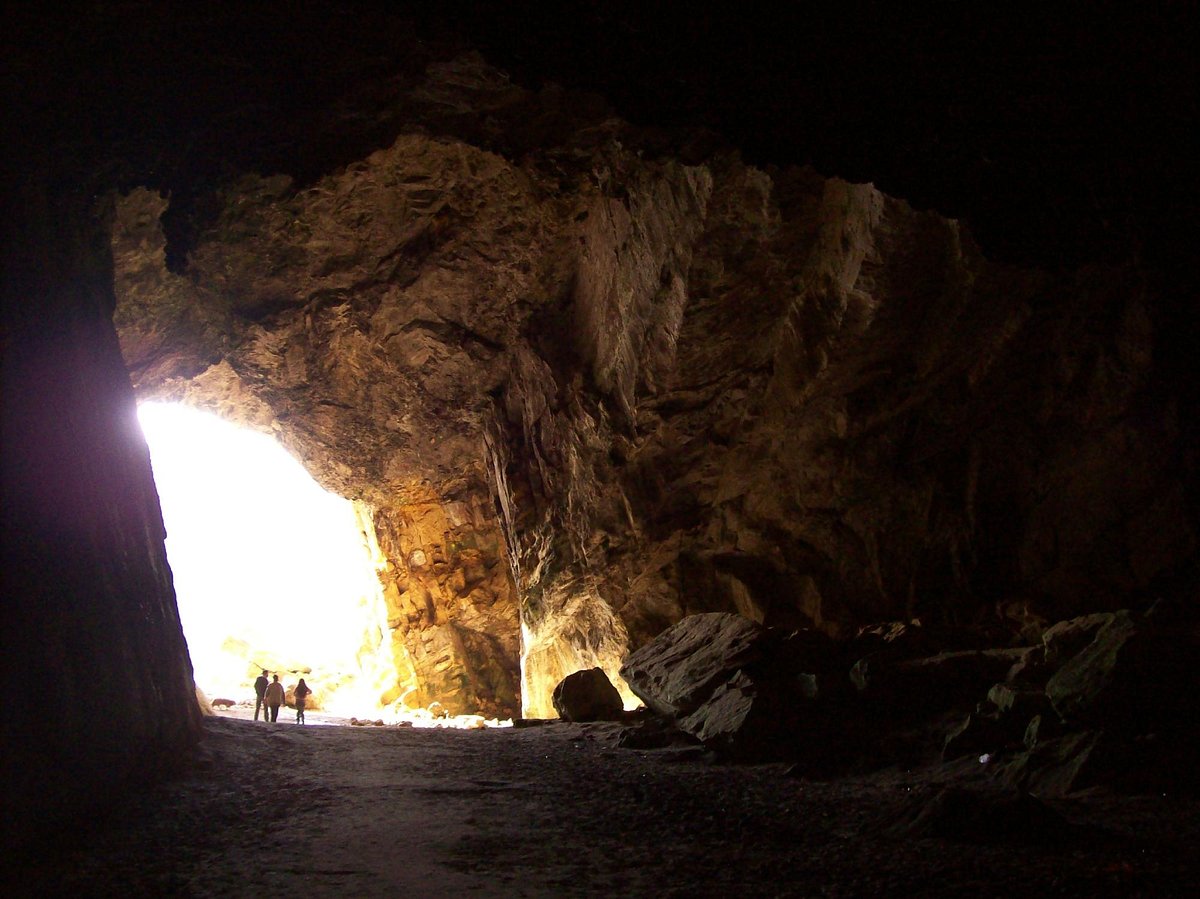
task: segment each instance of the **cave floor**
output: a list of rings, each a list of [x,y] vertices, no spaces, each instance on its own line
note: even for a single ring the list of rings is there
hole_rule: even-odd
[[[998,828],[996,840],[897,835],[894,829],[949,781],[985,780],[965,766],[817,782],[789,775],[785,765],[714,765],[695,749],[631,750],[616,747],[619,725],[553,723],[535,727],[474,730],[295,726],[218,717],[206,719],[204,739],[186,775],[141,793],[72,844],[30,861],[10,895],[149,896],[596,896],[886,896],[983,895],[1156,896],[1195,895],[1200,817],[1195,799],[1166,796],[1123,797],[1097,790],[1054,804],[1075,827],[1060,839]]]

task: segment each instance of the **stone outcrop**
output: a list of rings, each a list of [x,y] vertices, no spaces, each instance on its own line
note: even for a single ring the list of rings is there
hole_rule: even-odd
[[[1005,678],[1012,667],[1024,654],[1023,649],[999,649],[946,652],[931,656],[889,663],[886,658],[875,655],[861,659],[850,669],[850,680],[863,696],[885,707],[889,714],[901,714],[907,711],[925,714],[942,706],[960,704],[963,698],[987,692],[990,686]]]

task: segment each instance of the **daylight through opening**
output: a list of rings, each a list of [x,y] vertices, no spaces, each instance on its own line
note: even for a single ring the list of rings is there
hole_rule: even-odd
[[[166,548],[197,685],[210,700],[232,700],[235,711],[253,709],[253,682],[262,669],[278,674],[289,695],[301,676],[311,689],[309,724],[337,718],[414,719],[413,711],[394,701],[397,678],[387,626],[387,614],[375,568],[378,554],[359,508],[322,488],[272,436],[241,428],[215,415],[179,404],[142,403],[137,411],[148,444],[167,533]]]

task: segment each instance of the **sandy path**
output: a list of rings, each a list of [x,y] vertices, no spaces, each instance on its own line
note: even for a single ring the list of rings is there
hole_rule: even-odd
[[[323,897],[444,896],[724,896],[1028,895],[1151,896],[1188,895],[1199,873],[1191,849],[1200,837],[1196,801],[1161,797],[1127,799],[1099,796],[1069,804],[1072,818],[1103,827],[1058,845],[969,842],[888,837],[883,828],[936,788],[926,776],[895,774],[820,784],[786,776],[783,767],[709,765],[694,751],[637,752],[615,748],[617,725],[565,725],[473,731],[268,725],[220,717],[208,720],[199,759],[187,777],[152,789],[58,857],[43,857],[22,874],[6,895]]]

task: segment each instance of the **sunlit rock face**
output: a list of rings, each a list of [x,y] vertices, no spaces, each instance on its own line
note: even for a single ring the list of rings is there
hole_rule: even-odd
[[[276,433],[323,485],[372,508],[398,665],[396,695],[471,712],[553,714],[549,694],[566,673],[600,666],[631,699],[616,673],[624,656],[688,613],[731,610],[768,625],[814,625],[836,635],[866,621],[913,617],[959,623],[1007,616],[1015,627],[1092,609],[1128,606],[1178,588],[1197,549],[1175,392],[1156,370],[1156,301],[1135,269],[1096,268],[1055,275],[990,264],[961,225],[863,186],[820,177],[805,168],[753,168],[729,150],[681,160],[598,105],[553,89],[525,92],[473,54],[430,67],[398,101],[410,119],[390,145],[304,186],[283,175],[245,173],[213,192],[179,274],[166,270],[159,195],[139,189],[120,199],[113,237],[121,344],[140,395],[181,398]]]

